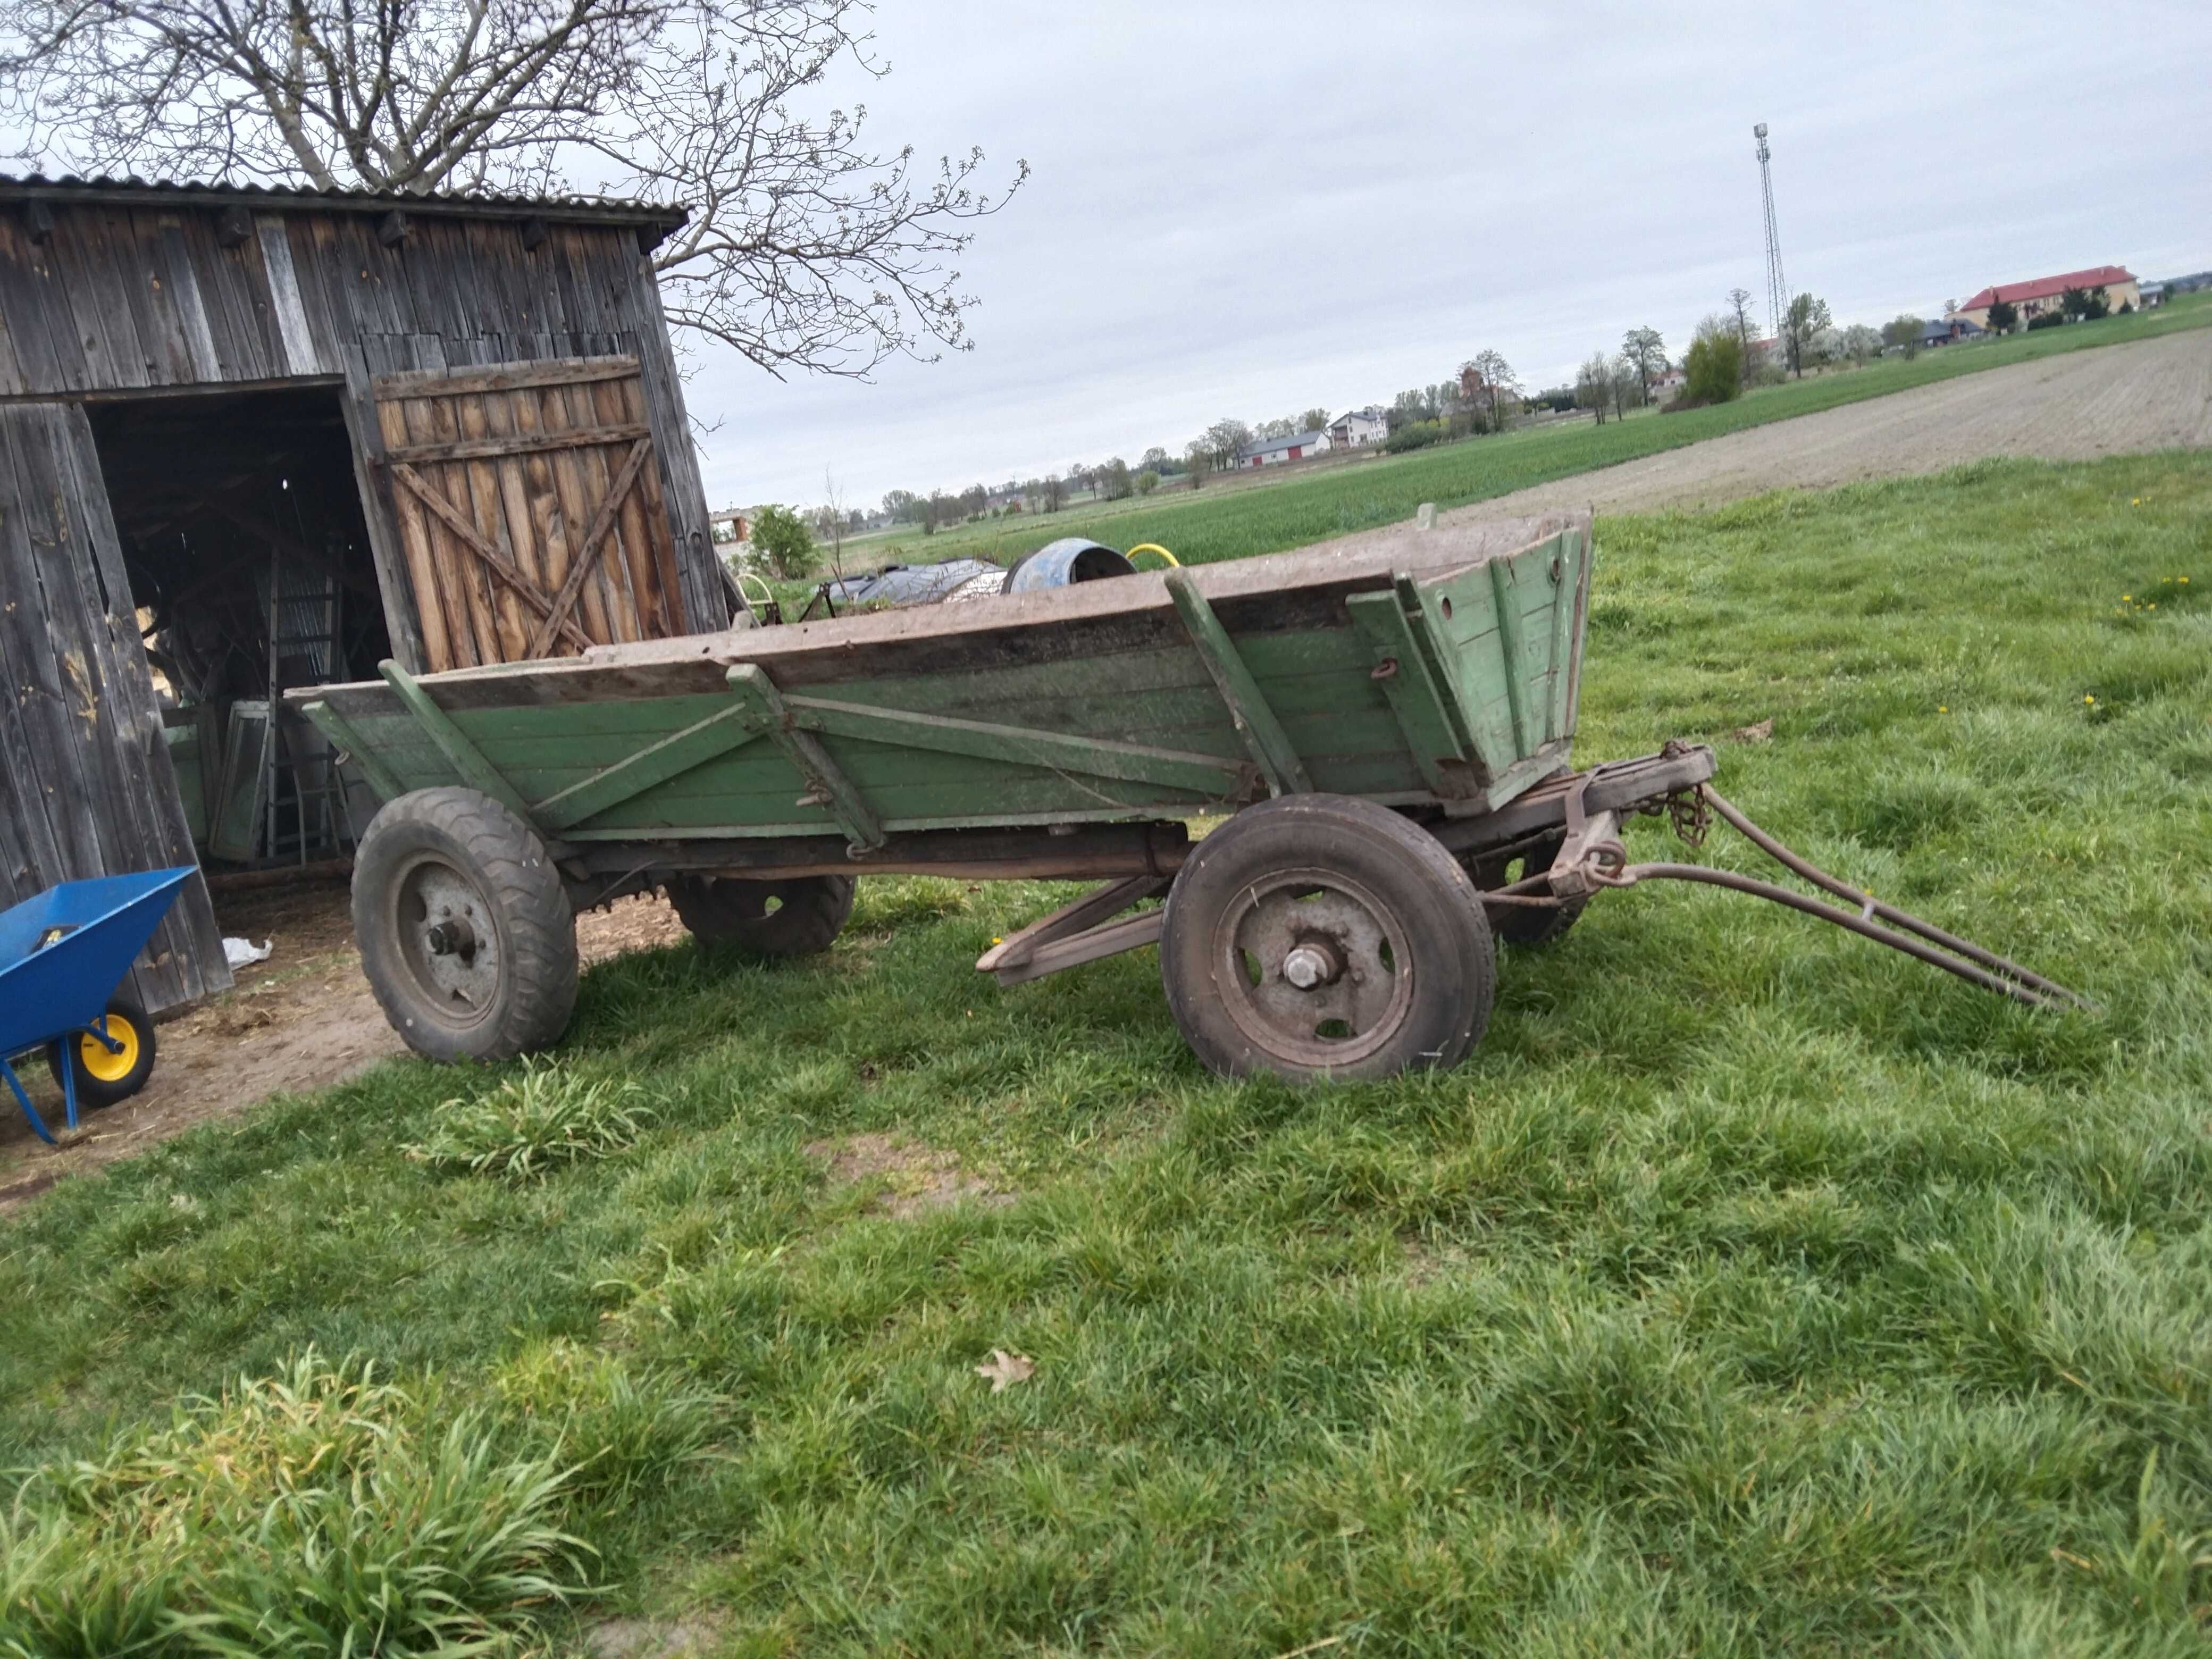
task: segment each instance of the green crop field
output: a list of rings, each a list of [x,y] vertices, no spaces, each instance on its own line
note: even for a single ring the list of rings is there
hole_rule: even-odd
[[[1913,360],[1889,359],[1755,392],[1734,404],[1670,415],[1641,415],[1626,422],[1535,428],[1395,457],[1347,464],[1264,484],[1218,479],[1194,493],[1172,479],[1151,498],[1109,503],[1078,502],[1049,517],[989,520],[957,526],[926,538],[910,527],[848,544],[850,568],[974,556],[1006,562],[1060,536],[1085,536],[1124,548],[1147,541],[1163,543],[1187,563],[1281,550],[1411,517],[1424,501],[1449,509],[1729,433],[2009,364],[2212,325],[2212,293],[2184,296],[2160,310],[1922,353]]]
[[[1723,788],[1816,860],[2096,996],[2098,1016],[2036,1015],[1775,907],[1680,885],[1604,896],[1560,945],[1508,958],[1487,1042],[1455,1072],[1313,1092],[1213,1080],[1182,1048],[1146,951],[1004,993],[969,971],[975,955],[1063,889],[866,881],[853,925],[827,957],[772,971],[668,948],[591,969],[572,1037],[539,1066],[465,1072],[395,1061],[324,1094],[265,1102],[0,1217],[0,1462],[17,1470],[0,1548],[0,1654],[584,1653],[594,1622],[723,1655],[2203,1654],[2212,1592],[2212,454],[2177,453],[2065,466],[2012,462],[1601,527],[1581,749],[1589,761],[1773,720],[1771,741],[1723,744]],[[1640,857],[1672,845],[1648,819],[1631,832]],[[1717,838],[1699,857],[1756,867]]]

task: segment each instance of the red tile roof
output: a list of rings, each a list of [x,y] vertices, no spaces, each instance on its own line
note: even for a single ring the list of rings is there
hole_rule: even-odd
[[[2059,295],[2069,289],[2090,289],[2136,281],[2131,273],[2121,266],[2107,265],[2021,283],[1990,286],[1984,289],[1957,307],[1960,312],[1982,309],[1999,301],[2015,303]]]

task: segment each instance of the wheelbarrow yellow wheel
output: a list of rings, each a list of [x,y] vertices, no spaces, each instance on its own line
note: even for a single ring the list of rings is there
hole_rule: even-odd
[[[58,1085],[63,1083],[64,1056],[73,1068],[76,1095],[82,1106],[97,1108],[112,1105],[137,1093],[146,1083],[155,1062],[157,1044],[154,1025],[137,1000],[119,994],[108,1002],[103,1024],[108,1037],[118,1046],[112,1048],[94,1036],[81,1031],[49,1047],[46,1059]]]

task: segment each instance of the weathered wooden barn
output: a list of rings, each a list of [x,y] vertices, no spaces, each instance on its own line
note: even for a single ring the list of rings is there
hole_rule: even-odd
[[[369,678],[386,655],[418,672],[574,653],[586,645],[720,629],[740,614],[719,563],[648,252],[685,220],[683,210],[568,198],[430,198],[33,178],[0,180],[0,906],[64,879],[216,859],[264,864],[343,849],[365,811],[356,779],[312,731],[283,717],[276,694],[298,685]],[[204,883],[194,881],[135,969],[137,991],[157,1013],[230,983]]]

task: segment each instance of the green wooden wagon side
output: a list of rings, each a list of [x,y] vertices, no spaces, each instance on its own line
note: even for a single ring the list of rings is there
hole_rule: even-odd
[[[1223,1073],[1361,1078],[1458,1060],[1481,1036],[1494,994],[1494,935],[1536,943],[1564,932],[1589,894],[1593,848],[1616,848],[1620,814],[1702,784],[1713,770],[1708,750],[1673,750],[1597,775],[1572,775],[1570,760],[1594,549],[1591,519],[1576,514],[1449,527],[1407,526],[1289,554],[917,610],[591,650],[581,656],[413,677],[386,663],[382,681],[294,694],[310,719],[358,762],[386,802],[357,851],[353,912],[365,970],[392,1022],[417,1050],[437,1058],[500,1058],[544,1045],[565,1028],[575,990],[574,911],[629,893],[660,888],[701,939],[772,957],[822,950],[836,935],[863,873],[1103,879],[1104,884],[1000,945],[978,964],[1006,984],[1157,942],[1170,1010],[1199,1056]],[[1227,817],[1198,842],[1190,823]]]

